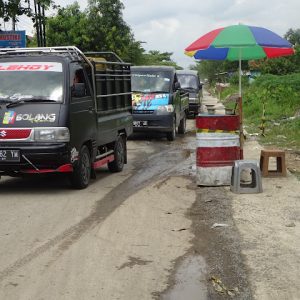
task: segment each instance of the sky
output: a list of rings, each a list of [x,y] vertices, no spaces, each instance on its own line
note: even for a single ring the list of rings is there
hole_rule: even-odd
[[[207,0],[205,1],[197,0],[122,0],[125,7],[123,13],[123,17],[126,22],[131,28],[136,40],[142,41],[145,50],[158,50],[162,52],[174,52],[171,58],[184,68],[194,63],[194,59],[184,55],[184,49],[190,44],[204,34],[212,30],[217,28],[240,23],[250,25],[264,27],[273,31],[282,36],[291,28],[295,29],[300,28],[300,0]],[[56,4],[63,6],[73,3],[73,0],[54,0]],[[87,6],[87,0],[79,0],[78,2],[83,10]],[[19,24],[27,27],[31,20],[25,20]]]

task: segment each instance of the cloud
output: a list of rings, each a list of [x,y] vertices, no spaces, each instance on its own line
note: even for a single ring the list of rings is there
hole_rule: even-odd
[[[174,52],[172,58],[180,65],[186,67],[194,62],[192,59],[184,55],[184,49],[196,39],[207,32],[217,28],[240,23],[257,26],[261,26],[271,30],[282,36],[286,33],[289,28],[295,29],[300,28],[299,14],[300,8],[300,0],[224,0],[206,0],[206,1],[194,0],[122,0],[125,7],[123,14],[124,19],[131,28],[137,40],[145,42],[142,46],[147,50],[158,50],[164,52]],[[68,5],[74,2],[73,0],[55,0],[55,3],[64,6]],[[87,5],[87,0],[79,0],[78,2],[83,10]]]
[[[298,15],[300,10],[300,0],[272,0],[272,2],[264,0],[212,0],[208,1],[190,0],[183,1],[173,0],[123,0],[125,6],[124,15],[124,19],[132,29],[137,40],[146,41],[147,43],[142,45],[148,50],[156,50],[174,52],[172,58],[181,65],[185,67],[193,63],[193,59],[186,57],[183,53],[185,47],[186,47],[200,36],[213,29],[239,23],[264,27],[274,31],[280,35],[284,35],[289,28],[299,28],[300,24]]]

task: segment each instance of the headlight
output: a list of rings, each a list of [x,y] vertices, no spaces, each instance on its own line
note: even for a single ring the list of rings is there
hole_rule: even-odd
[[[69,142],[70,140],[70,136],[69,129],[64,127],[50,127],[48,128],[34,128],[34,141],[45,142]]]
[[[170,113],[174,112],[174,106],[172,105],[166,105],[164,106],[158,106],[157,108],[157,112],[160,113]]]

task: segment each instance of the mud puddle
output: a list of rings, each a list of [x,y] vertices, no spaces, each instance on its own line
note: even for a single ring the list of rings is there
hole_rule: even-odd
[[[190,252],[203,257],[207,265],[206,279],[207,287],[207,299],[211,299],[215,300],[222,299],[240,299],[247,300],[253,299],[251,288],[248,278],[248,271],[240,246],[241,237],[234,223],[230,197],[228,196],[224,187],[199,187],[196,189],[197,197],[195,202],[186,215],[193,221],[192,230],[195,236],[192,242],[193,245]],[[227,225],[223,227],[213,227],[215,223]]]
[[[161,298],[161,300],[187,300],[185,299],[193,300],[197,300],[201,299],[203,300],[207,299],[207,288],[206,275],[207,269],[205,261],[203,257],[199,256],[189,256],[181,262],[176,273],[175,278],[175,284],[172,289],[165,293]]]

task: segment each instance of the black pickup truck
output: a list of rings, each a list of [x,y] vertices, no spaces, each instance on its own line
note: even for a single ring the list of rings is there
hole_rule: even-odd
[[[202,87],[197,71],[191,70],[178,70],[177,73],[178,79],[180,83],[182,89],[188,92],[189,96],[189,115],[197,116],[200,111],[201,103],[203,98]]]
[[[95,177],[95,170],[106,163],[112,172],[120,172],[127,161],[126,140],[133,130],[131,94],[131,82],[130,65],[121,61],[114,53],[90,53],[84,54],[76,47],[70,47],[0,49],[0,175],[19,176],[24,174],[67,173],[74,188],[81,189],[87,187],[91,177]]]
[[[180,89],[180,84],[177,79],[176,71],[174,67],[162,66],[134,66],[131,68],[132,78],[132,94],[133,116],[133,128],[134,132],[142,131],[165,132],[168,140],[173,141],[176,137],[176,132],[178,127],[178,133],[184,134],[186,130],[186,118],[188,111],[188,94]]]

